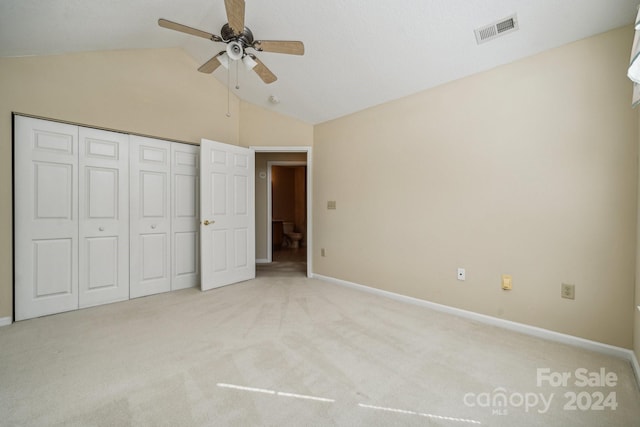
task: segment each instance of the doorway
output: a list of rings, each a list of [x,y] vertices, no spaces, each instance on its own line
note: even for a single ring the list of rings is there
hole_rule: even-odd
[[[259,270],[283,268],[288,272],[299,271],[311,278],[312,268],[312,168],[311,147],[251,147],[256,153],[256,169],[255,173],[256,187],[256,261]],[[272,183],[274,178],[279,179],[290,177],[293,181],[286,186],[293,193],[298,186],[298,200],[289,202],[294,205],[298,204],[298,208],[293,207],[288,215],[276,207],[274,217],[274,200],[272,192]],[[297,242],[299,248],[294,248],[291,240],[284,240],[284,222],[293,223],[294,231],[302,234],[301,240]],[[305,189],[301,200],[299,194],[301,185]]]
[[[306,205],[306,162],[284,161],[268,161],[267,166],[267,180],[270,191],[268,189],[267,216],[267,226],[271,223],[271,243],[267,242],[271,249],[271,262],[296,264],[306,263],[307,238]]]

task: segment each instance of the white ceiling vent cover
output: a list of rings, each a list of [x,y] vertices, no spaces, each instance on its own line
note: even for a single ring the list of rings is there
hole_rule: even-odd
[[[515,14],[488,25],[478,28],[474,30],[477,42],[479,44],[492,40],[500,36],[510,33],[519,29],[518,24],[517,15]]]

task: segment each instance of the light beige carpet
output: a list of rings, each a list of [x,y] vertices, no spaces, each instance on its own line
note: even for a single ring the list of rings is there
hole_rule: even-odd
[[[261,272],[259,279],[203,293],[191,289],[26,321],[0,328],[0,426],[333,426],[640,426],[640,394],[627,361],[525,336],[414,306],[288,273]],[[618,377],[613,386],[577,387],[575,373],[580,367],[593,374],[602,368]],[[551,387],[546,380],[538,386],[537,369],[548,369],[546,379],[565,371],[573,374],[566,386]],[[610,398],[603,410],[592,410],[601,393],[604,398],[615,393],[615,411]],[[575,393],[576,410],[565,408]]]

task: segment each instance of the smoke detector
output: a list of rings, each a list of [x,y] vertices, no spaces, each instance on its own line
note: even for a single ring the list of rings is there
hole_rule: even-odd
[[[519,30],[517,15],[515,14],[490,24],[476,29],[474,31],[477,43],[481,44],[501,36]]]
[[[268,100],[271,104],[276,105],[280,103],[280,99],[275,95],[270,95],[268,99]]]

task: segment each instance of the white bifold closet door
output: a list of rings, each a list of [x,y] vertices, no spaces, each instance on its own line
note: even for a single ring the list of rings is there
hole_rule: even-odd
[[[134,298],[169,291],[171,287],[171,250],[170,181],[171,142],[130,135],[130,220],[131,232],[130,249],[131,253],[130,276],[130,297]]]
[[[171,286],[172,290],[182,289],[199,285],[199,179],[199,154],[200,150],[198,146],[176,143],[171,144],[171,182],[172,216],[171,229],[172,235],[171,244],[172,273]]]
[[[79,127],[79,308],[129,299],[129,160],[128,145],[129,135],[89,128]]]
[[[134,298],[184,288],[197,286],[199,282],[199,229],[198,225],[199,203],[198,185],[199,179],[199,147],[150,138],[130,135],[130,205],[131,231],[130,245],[131,253],[130,278],[130,297]]]
[[[128,135],[31,118],[15,116],[14,166],[15,188],[15,263],[16,321],[95,305],[129,299],[128,162]]]
[[[70,125],[23,117],[15,117],[14,169],[15,283],[15,319],[19,320],[77,309],[78,303],[78,127]]]

